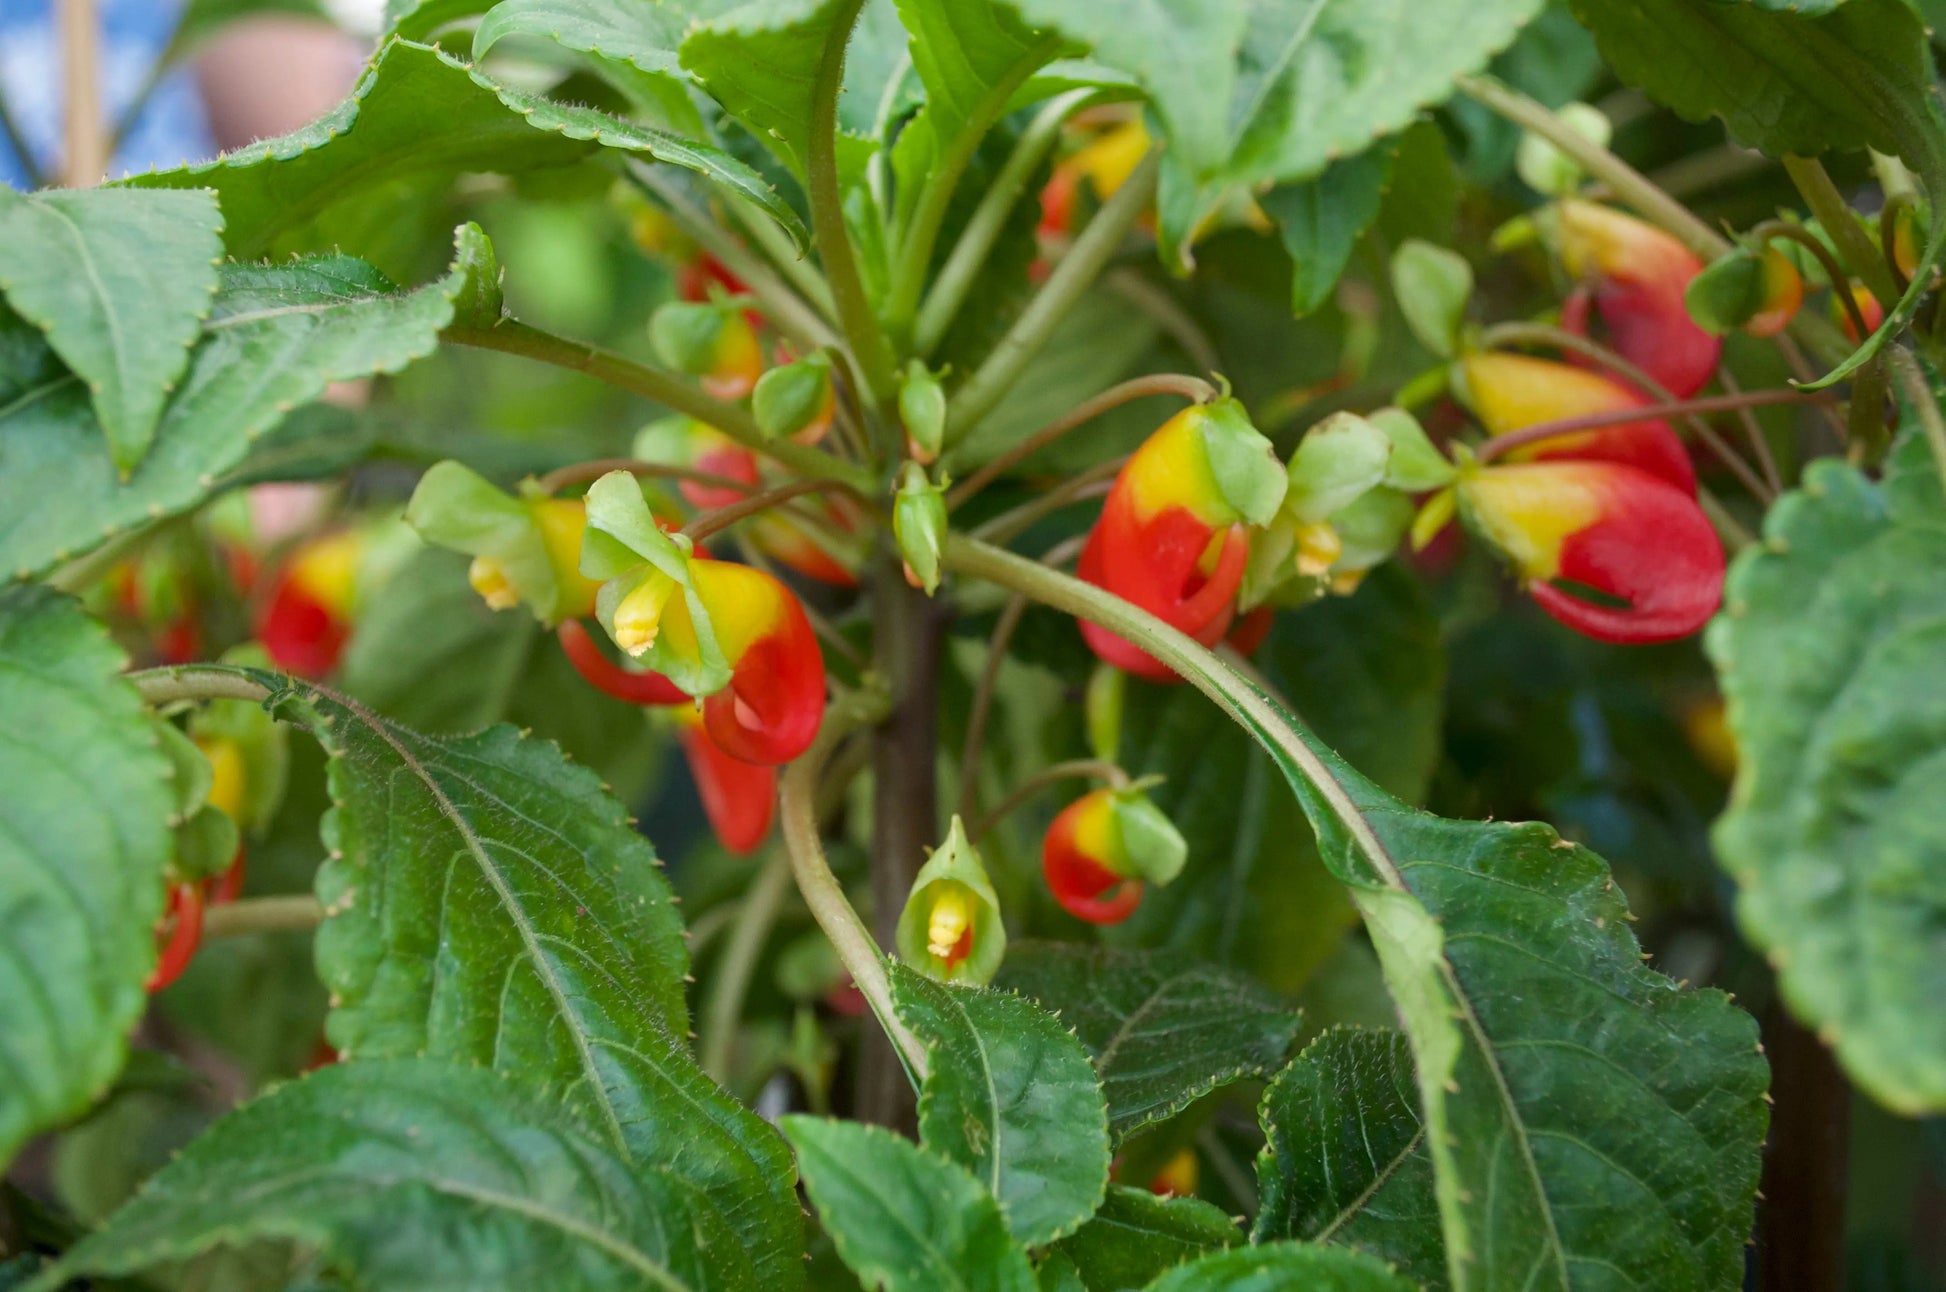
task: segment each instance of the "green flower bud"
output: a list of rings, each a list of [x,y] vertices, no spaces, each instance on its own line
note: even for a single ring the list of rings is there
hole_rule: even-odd
[[[237,822],[208,801],[214,777],[213,765],[194,741],[169,721],[152,719],[159,746],[172,769],[174,853],[171,869],[177,882],[193,882],[219,875],[233,863],[240,843]]]
[[[654,312],[648,325],[652,347],[662,362],[682,373],[694,375],[709,371],[717,356],[717,347],[729,320],[726,311],[715,303],[699,302],[680,302],[663,305]]]
[[[1391,263],[1392,285],[1402,311],[1413,334],[1429,350],[1444,358],[1457,353],[1465,307],[1473,289],[1473,276],[1467,261],[1458,253],[1418,239],[1408,239],[1396,250]]]
[[[944,391],[938,379],[922,361],[916,358],[909,361],[902,378],[899,394],[899,409],[908,440],[908,452],[919,462],[929,465],[936,459],[942,447],[947,404]]]
[[[752,394],[752,411],[758,427],[767,438],[773,439],[799,435],[821,418],[828,427],[830,415],[828,407],[833,395],[829,356],[821,352],[784,366],[770,369],[758,379]]]
[[[1574,195],[1582,180],[1582,168],[1550,141],[1532,132],[1523,132],[1516,154],[1516,170],[1522,180],[1536,191],[1547,196],[1562,197]],[[1602,147],[1606,147],[1612,135],[1612,124],[1600,110],[1588,104],[1572,101],[1555,110],[1556,118],[1575,133]]]
[[[932,596],[939,585],[943,548],[948,528],[947,514],[942,490],[928,479],[923,467],[909,460],[903,468],[896,499],[893,520],[894,534],[906,567],[908,579]]]
[[[1184,838],[1167,815],[1152,802],[1139,784],[1112,794],[1112,809],[1121,862],[1126,865],[1128,874],[1159,886],[1168,884],[1179,875],[1186,861],[1188,848]]]
[[[947,838],[933,853],[916,878],[896,929],[895,946],[904,963],[938,980],[984,985],[996,974],[1005,952],[1006,936],[998,901],[981,859],[967,838],[958,815],[954,816]]]
[[[1197,424],[1213,478],[1225,502],[1251,525],[1267,525],[1284,500],[1290,481],[1269,440],[1254,427],[1239,400],[1223,398],[1201,407]]]

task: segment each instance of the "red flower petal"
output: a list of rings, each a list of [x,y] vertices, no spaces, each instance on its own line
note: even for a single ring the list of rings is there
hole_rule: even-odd
[[[757,765],[728,756],[717,747],[702,726],[685,721],[678,737],[696,783],[704,810],[719,841],[732,854],[745,855],[759,847],[770,834],[777,794],[777,774],[774,767]]]
[[[567,620],[558,627],[557,636],[564,653],[579,675],[593,686],[616,699],[639,705],[689,704],[691,699],[661,674],[645,671],[630,671],[609,660],[603,653],[593,637],[578,620]]]
[[[1128,918],[1138,907],[1146,889],[1142,881],[1114,873],[1096,859],[1082,851],[1078,836],[1084,815],[1098,809],[1098,794],[1089,794],[1071,804],[1054,819],[1043,841],[1043,872],[1050,891],[1060,905],[1075,917],[1096,924],[1116,924]]]

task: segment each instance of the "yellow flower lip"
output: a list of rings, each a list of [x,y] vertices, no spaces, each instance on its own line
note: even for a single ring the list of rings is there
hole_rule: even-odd
[[[632,657],[640,657],[655,643],[659,632],[661,615],[676,587],[674,580],[657,569],[650,572],[643,582],[621,599],[614,612],[613,637],[619,647]]]
[[[488,556],[476,556],[469,567],[468,579],[471,586],[484,600],[489,607],[497,611],[513,608],[519,604],[520,597],[500,562]]]

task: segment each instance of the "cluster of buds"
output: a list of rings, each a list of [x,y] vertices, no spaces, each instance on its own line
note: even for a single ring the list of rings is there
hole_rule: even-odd
[[[826,691],[821,650],[802,608],[784,584],[760,569],[713,559],[655,516],[636,478],[618,470],[594,482],[583,499],[552,499],[529,484],[518,497],[505,494],[461,464],[445,461],[425,473],[407,511],[407,519],[428,541],[473,555],[472,584],[496,610],[524,605],[544,624],[558,627],[564,652],[583,678],[619,700],[676,710],[679,736],[715,831],[728,849],[741,853],[755,849],[770,832],[777,767],[807,749],[821,722]],[[611,662],[579,621],[596,617],[628,663]]]

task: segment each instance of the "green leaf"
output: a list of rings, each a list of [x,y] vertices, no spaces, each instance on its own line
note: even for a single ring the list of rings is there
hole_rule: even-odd
[[[1390,141],[1379,141],[1355,156],[1334,161],[1312,180],[1277,185],[1259,199],[1264,211],[1278,224],[1281,239],[1293,262],[1292,311],[1301,318],[1323,305],[1347,267],[1358,239],[1378,216],[1395,149]]]
[[[690,80],[676,57],[688,16],[676,6],[635,0],[501,0],[483,16],[473,36],[472,56],[482,60],[497,43],[510,35],[547,38],[567,49],[591,54],[604,62],[625,88],[657,106],[669,105],[671,118],[686,121],[695,117],[694,107],[685,101]],[[620,73],[617,63],[629,70]]]
[[[846,0],[781,0],[765,6],[745,5],[692,28],[680,48],[680,63],[731,115],[771,146],[798,177],[806,175],[814,93],[821,61],[841,14],[855,14],[857,5]]]
[[[1090,1292],[1112,1292],[1144,1285],[1167,1270],[1241,1242],[1243,1235],[1229,1217],[1212,1205],[1194,1197],[1159,1197],[1143,1189],[1111,1185],[1101,1209],[1077,1233],[1062,1241],[1056,1249],[1072,1261]]]
[[[1037,1284],[1023,1249],[1010,1238],[996,1202],[964,1168],[877,1127],[793,1114],[782,1119],[784,1133],[796,1149],[807,1192],[842,1259],[870,1287],[887,1292],[1033,1292]]]
[[[1946,705],[1932,680],[1946,656],[1945,602],[1936,576],[1946,552],[1946,518],[1924,437],[1912,431],[1901,440],[1883,486],[1837,459],[1812,463],[1800,489],[1780,499],[1766,519],[1765,540],[1736,559],[1726,583],[1724,610],[1707,634],[1741,759],[1731,802],[1712,833],[1718,856],[1739,885],[1737,916],[1747,937],[1770,955],[1791,1010],[1824,1038],[1860,1087],[1908,1117],[1946,1109],[1946,1020],[1938,1007],[1946,982],[1937,933],[1946,909],[1946,844],[1936,826],[1935,770],[1946,764]]]
[[[282,713],[312,729],[331,755],[330,781],[336,806],[325,822],[328,856],[316,879],[328,915],[316,938],[319,973],[336,998],[326,1034],[349,1059],[420,1055],[490,1066],[524,1087],[562,1099],[624,1160],[664,1165],[700,1190],[728,1220],[765,1282],[795,1287],[801,1279],[801,1241],[789,1154],[772,1129],[710,1082],[689,1052],[684,980],[688,966],[681,924],[652,849],[591,772],[506,726],[463,737],[419,736],[331,693],[307,687],[281,696]]]
[[[809,237],[797,215],[756,171],[720,150],[659,129],[501,86],[479,70],[435,48],[395,38],[382,46],[348,101],[317,121],[288,135],[262,141],[210,163],[136,177],[127,183],[141,187],[216,189],[227,223],[226,240],[232,256],[260,256],[270,251],[316,250],[317,238],[306,234],[326,214],[370,202],[377,191],[402,179],[476,172],[508,174],[573,165],[607,148],[640,154],[697,172],[764,210],[803,248]]]
[[[1409,239],[1398,247],[1391,261],[1391,279],[1396,299],[1414,336],[1429,350],[1442,357],[1452,357],[1457,351],[1465,308],[1472,293],[1473,277],[1469,263],[1458,252],[1417,239]]]
[[[1299,1025],[1298,1013],[1244,976],[1177,954],[1027,942],[1015,947],[1000,975],[1001,985],[1034,997],[1071,1027],[1094,1059],[1108,1104],[1110,1127],[1118,1143],[1134,1130],[1171,1117],[1210,1091],[1235,1080],[1268,1072],[1281,1062]]]
[[[1253,1242],[1293,1239],[1351,1247],[1387,1260],[1429,1288],[1444,1287],[1446,1270],[1430,1159],[1419,1114],[1409,1045],[1399,1033],[1340,1028],[1322,1034],[1270,1084],[1264,1094],[1259,1115],[1268,1142],[1256,1162],[1259,1208],[1252,1232]]]
[[[1414,1292],[1418,1285],[1396,1273],[1375,1259],[1345,1250],[1286,1243],[1279,1243],[1215,1253],[1173,1270],[1149,1285],[1148,1292],[1271,1292],[1300,1286],[1310,1292]]]
[[[41,587],[0,589],[0,773],[0,946],[0,1069],[0,1164],[7,1163],[30,1136],[78,1115],[106,1090],[125,1062],[128,1035],[147,1005],[144,981],[157,956],[152,928],[162,911],[173,800],[167,761],[134,690],[117,677],[127,660],[102,629],[74,603]]]
[[[117,467],[125,474],[141,461],[154,437],[167,395],[183,372],[216,288],[223,218],[211,193],[141,194],[109,189],[56,190],[22,197],[0,187],[0,289],[15,312],[44,331],[54,351],[91,390],[93,407]]]
[[[1595,35],[1602,54],[1618,75],[1691,120],[1719,115],[1737,141],[1774,155],[1816,156],[1825,152],[1868,147],[1901,157],[1916,171],[1933,207],[1926,250],[1907,290],[1876,331],[1848,359],[1805,388],[1822,389],[1855,372],[1914,317],[1946,249],[1946,123],[1936,102],[1932,55],[1924,24],[1907,0],[1853,0],[1818,16],[1766,11],[1770,6],[1750,3],[1696,3],[1692,0],[1570,0],[1576,15]]]
[[[909,49],[913,65],[926,92],[925,117],[936,137],[948,141],[967,129],[984,131],[1005,109],[1025,106],[1011,96],[1029,76],[1061,51],[1059,42],[1037,34],[1004,5],[993,0],[897,0],[898,14],[910,37]]]
[[[1025,1246],[1042,1246],[1075,1229],[1095,1211],[1107,1186],[1109,1163],[1107,1121],[1099,1082],[1082,1045],[1050,1015],[1022,997],[1010,993],[946,985],[897,964],[893,968],[894,1003],[901,1019],[928,1045],[930,1069],[920,1094],[919,1123],[923,1145],[973,1172],[1000,1204],[1009,1230]]]
[[[335,1064],[265,1095],[221,1120],[153,1178],[146,1188],[31,1286],[45,1292],[82,1273],[125,1274],[243,1240],[286,1239],[322,1250],[332,1268],[353,1274],[357,1286],[376,1290],[444,1287],[525,1292],[544,1271],[549,1285],[582,1289],[753,1289],[761,1286],[735,1235],[700,1193],[663,1165],[629,1164],[552,1104],[526,1097],[492,1073],[425,1059]]]
[[[1479,69],[1541,9],[1544,0],[1315,0],[1308,4],[1104,5],[1092,0],[1014,0],[1026,21],[1087,43],[1098,60],[1133,76],[1148,93],[1169,142],[1166,164],[1193,193],[1192,200],[1165,211],[1165,240],[1179,240],[1231,192],[1311,178],[1335,159],[1363,153],[1378,138],[1403,128],[1419,110],[1448,96],[1455,75]]]
[[[329,256],[280,265],[226,265],[211,316],[144,461],[124,482],[115,468],[79,378],[65,371],[31,328],[0,309],[0,570],[29,578],[134,526],[190,509],[212,495],[222,477],[244,465],[255,441],[271,432],[296,406],[318,398],[330,382],[395,371],[432,352],[468,279],[460,269],[416,291],[399,293],[369,266],[347,257]]]

